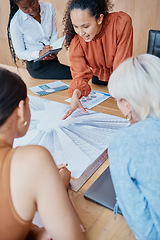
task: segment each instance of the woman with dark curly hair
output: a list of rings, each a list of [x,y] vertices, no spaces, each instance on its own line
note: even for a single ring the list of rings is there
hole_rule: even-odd
[[[91,88],[88,82],[92,77],[92,83],[107,86],[110,75],[119,64],[132,55],[133,37],[132,21],[129,15],[123,12],[117,12],[109,13],[113,5],[110,0],[69,0],[63,21],[64,25],[64,33],[66,36],[65,48],[69,49],[69,54],[71,66],[71,71],[73,79],[69,89],[69,94],[72,98],[70,108],[63,118],[64,119],[70,115],[78,108],[82,109],[85,113],[86,111],[81,104],[79,99],[83,96],[88,96],[91,90]]]

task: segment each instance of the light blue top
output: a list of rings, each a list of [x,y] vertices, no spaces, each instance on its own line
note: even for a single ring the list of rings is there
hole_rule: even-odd
[[[54,40],[55,42],[58,38],[58,34],[56,26],[56,19],[55,10],[52,4],[47,2],[39,2],[40,6],[41,23],[40,23],[31,16],[25,13],[19,9],[13,17],[11,21],[10,28],[11,37],[14,49],[16,54],[19,59],[21,59],[29,61],[33,60],[39,57],[39,51],[42,50],[43,46],[42,42],[46,45],[48,45],[53,46]]]
[[[154,119],[150,117],[144,120],[119,130],[114,136],[109,146],[109,157],[111,174],[116,193],[119,206],[124,216],[134,233],[135,237],[139,240],[156,240],[160,239],[160,119]]]

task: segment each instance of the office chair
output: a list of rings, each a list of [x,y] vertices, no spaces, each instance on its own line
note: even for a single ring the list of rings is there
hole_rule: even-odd
[[[149,30],[149,34],[148,43],[147,53],[150,54],[160,57],[160,30]]]

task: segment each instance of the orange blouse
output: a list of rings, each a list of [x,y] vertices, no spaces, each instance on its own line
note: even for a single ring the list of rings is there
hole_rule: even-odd
[[[104,17],[102,29],[100,33],[95,36],[93,40],[89,42],[85,42],[83,38],[77,34],[75,35],[70,44],[69,51],[69,55],[71,66],[71,71],[73,79],[69,88],[68,92],[71,97],[75,89],[79,89],[83,96],[88,96],[91,90],[91,88],[88,82],[92,77],[94,75],[98,77],[102,81],[108,81],[111,74],[121,62],[128,58],[132,56],[133,40],[133,30],[131,17],[127,14],[123,12],[115,12],[113,13],[108,13],[108,15]]]

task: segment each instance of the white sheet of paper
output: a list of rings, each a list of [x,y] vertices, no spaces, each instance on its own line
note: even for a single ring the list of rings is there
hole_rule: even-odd
[[[31,117],[31,121],[29,129],[26,135],[21,138],[15,139],[14,143],[14,147],[19,146],[30,144],[36,144],[41,145],[47,148],[51,153],[56,163],[57,164],[68,163],[68,168],[71,172],[71,175],[75,178],[79,178],[89,165],[93,163],[99,156],[108,146],[110,140],[114,134],[119,128],[127,125],[128,121],[122,118],[117,117],[89,110],[87,114],[82,112],[81,110],[77,110],[69,117],[65,120],[61,120],[62,118],[69,108],[69,105],[64,104],[44,99],[37,97],[29,96],[30,101]]]
[[[43,227],[43,225],[38,213],[39,212],[36,212],[32,222],[36,225],[40,227]]]
[[[63,48],[61,47],[63,47],[64,39],[65,41],[65,36],[64,36],[60,38],[53,43],[53,49]]]
[[[90,94],[86,97],[82,97],[80,100],[84,108],[90,109],[104,101],[110,97],[110,94],[102,92],[95,90],[92,89]],[[67,99],[65,101],[70,103],[71,102],[71,98]]]

